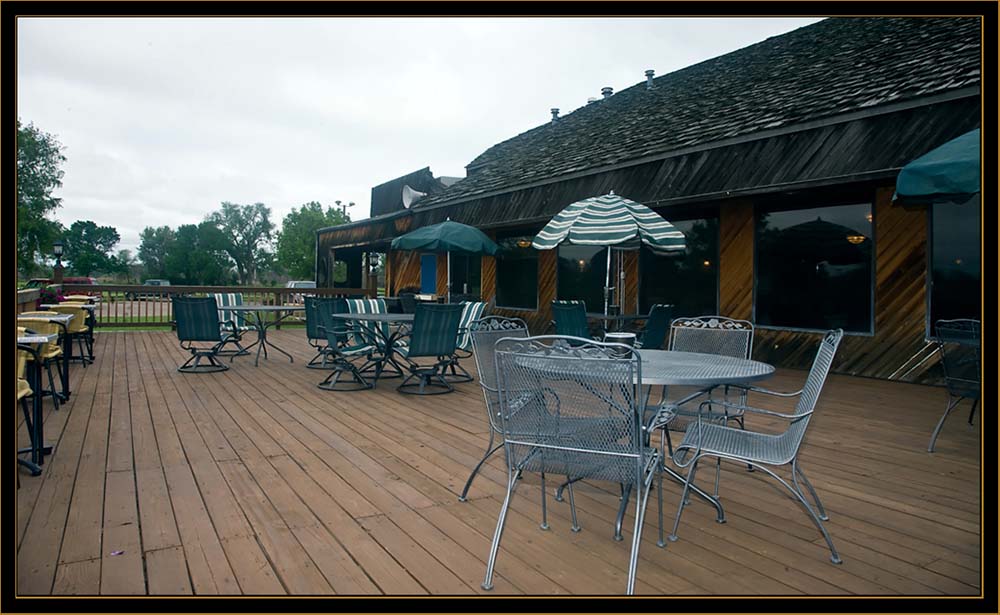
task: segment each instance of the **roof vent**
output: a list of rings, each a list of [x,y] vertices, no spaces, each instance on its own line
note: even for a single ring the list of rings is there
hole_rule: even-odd
[[[611,97],[613,93],[613,88],[609,86],[606,86],[602,88],[601,92],[604,98],[606,99]]]
[[[552,120],[555,121],[559,116],[559,109],[557,108],[551,108],[550,111],[552,115]]]
[[[645,71],[646,80],[647,78],[646,85],[646,89],[653,89],[653,77],[655,73],[654,69],[649,69]]]
[[[588,105],[594,103],[598,101],[598,99],[596,98],[591,97],[587,99],[587,103]]]

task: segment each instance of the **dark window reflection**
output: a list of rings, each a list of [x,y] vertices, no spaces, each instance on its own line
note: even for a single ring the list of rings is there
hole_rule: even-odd
[[[496,275],[497,285],[497,307],[537,310],[538,289],[538,253],[531,245],[533,235],[518,235],[516,236],[498,236],[497,243],[501,249],[497,259]]]
[[[932,324],[939,320],[960,318],[981,319],[980,308],[981,263],[980,248],[980,226],[981,198],[977,195],[965,203],[938,203],[931,206],[931,285],[930,320]]]
[[[557,299],[562,300],[584,300],[588,312],[604,312],[604,288],[606,283],[607,259],[607,247],[598,246],[559,245],[558,256]]]
[[[756,267],[755,322],[760,325],[813,329],[841,328],[855,332],[872,332],[873,228],[870,203],[785,211],[758,210],[756,224]]]
[[[674,316],[712,315],[717,313],[718,280],[719,224],[717,218],[693,220],[670,220],[673,225],[685,235],[686,250],[681,253],[663,256],[643,247],[640,254],[640,311],[647,314],[653,304],[674,304]]]
[[[478,297],[481,292],[481,255],[474,255],[451,254],[451,266],[452,294],[470,294]]]

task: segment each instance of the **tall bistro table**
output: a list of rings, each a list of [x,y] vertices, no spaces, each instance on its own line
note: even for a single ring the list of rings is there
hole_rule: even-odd
[[[85,364],[88,361],[92,363],[95,358],[92,351],[94,329],[96,325],[96,316],[95,312],[100,307],[94,303],[73,306],[86,310],[87,314],[87,319],[86,324],[88,331],[89,344],[91,348],[87,357],[80,357]],[[58,306],[61,304],[41,304],[40,307],[48,310]]]
[[[268,357],[268,347],[278,351],[288,357],[294,363],[292,355],[267,340],[267,330],[285,320],[295,312],[305,310],[305,306],[285,305],[247,305],[224,306],[224,311],[245,312],[248,319],[257,332],[258,338],[254,343],[246,347],[246,351],[257,345],[258,347],[254,366],[259,366],[260,355],[262,351],[266,360]],[[267,320],[265,316],[272,312],[277,316],[272,320]]]
[[[390,325],[405,325],[412,324],[414,320],[414,314],[400,313],[377,313],[373,314],[351,313],[349,314],[330,314],[330,318],[351,322],[356,322],[370,338],[376,339],[383,350],[381,356],[370,361],[374,364],[375,372],[373,386],[382,375],[387,366],[391,366],[393,377],[403,376],[403,367],[394,359],[396,343],[403,331],[399,326],[394,328]],[[366,371],[364,366],[361,371]]]
[[[52,453],[52,447],[44,443],[42,400],[42,381],[41,362],[36,349],[42,344],[53,342],[58,338],[58,333],[50,334],[29,334],[22,336],[18,336],[17,342],[20,349],[30,353],[34,356],[33,366],[28,376],[29,384],[32,390],[32,418],[29,433],[31,441],[31,447],[26,449],[18,450],[18,454],[31,453],[31,462],[18,457],[18,463],[28,468],[32,475],[37,477],[41,472],[41,466],[44,462],[44,456]]]
[[[68,401],[70,397],[70,390],[69,367],[72,356],[72,345],[68,331],[68,324],[76,317],[72,314],[66,314],[55,312],[48,313],[34,313],[29,316],[19,318],[20,322],[25,322],[33,320],[53,322],[62,328],[62,342],[63,356],[61,362],[60,376],[62,389],[60,396],[60,401]]]

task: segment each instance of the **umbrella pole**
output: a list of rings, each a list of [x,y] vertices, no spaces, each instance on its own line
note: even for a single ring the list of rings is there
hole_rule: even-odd
[[[447,255],[447,279],[446,283],[447,299],[447,303],[451,303],[451,260],[450,251],[446,253]]]
[[[604,315],[607,316],[608,314],[609,303],[610,285],[611,259],[611,247],[608,245],[607,251],[606,274],[606,283],[604,291]]]

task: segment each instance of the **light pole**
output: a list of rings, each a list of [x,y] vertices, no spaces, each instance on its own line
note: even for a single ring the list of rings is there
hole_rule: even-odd
[[[53,275],[53,283],[59,285],[63,284],[63,275],[64,269],[61,260],[63,253],[63,243],[60,239],[53,242],[53,253],[57,260],[54,266]]]

